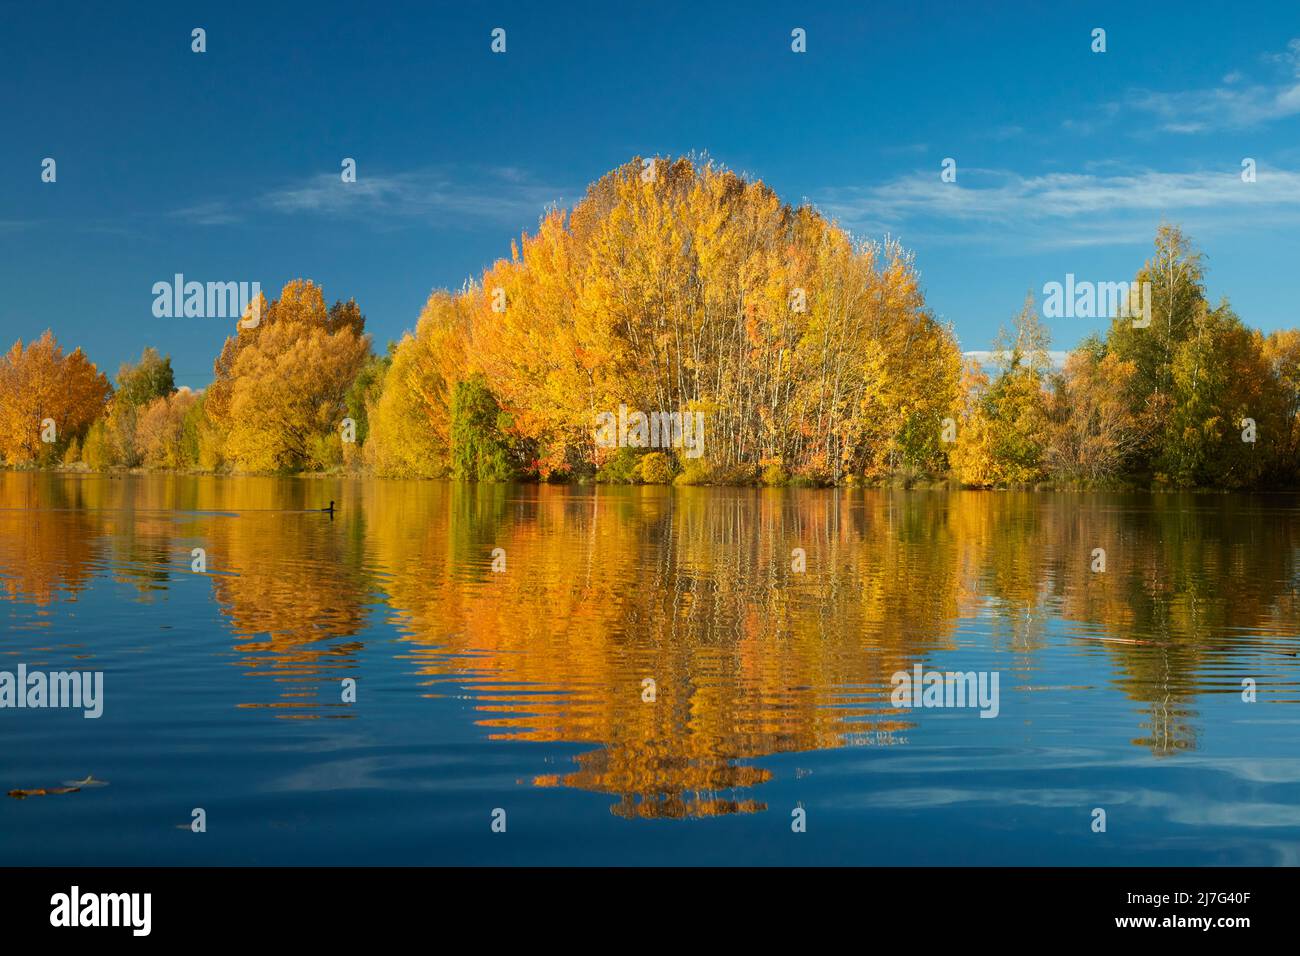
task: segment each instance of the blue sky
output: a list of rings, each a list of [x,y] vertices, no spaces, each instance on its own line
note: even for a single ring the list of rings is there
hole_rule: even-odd
[[[313,277],[331,299],[356,297],[379,347],[412,326],[429,291],[474,277],[553,201],[569,207],[600,174],[636,155],[699,153],[770,183],[787,202],[810,201],[864,238],[894,234],[915,251],[929,302],[969,350],[983,349],[1029,291],[1066,275],[1106,282],[1132,278],[1162,218],[1182,224],[1207,255],[1211,297],[1228,296],[1245,322],[1266,329],[1300,324],[1300,3],[832,3],[636,4],[422,3],[9,4],[0,38],[0,330],[6,343],[52,328],[65,347],[80,345],[110,374],[149,343],[172,355],[179,383],[203,387],[231,321],[154,317],[152,286],[178,272],[198,281],[258,281],[272,294],[290,277]],[[1068,348],[1103,321],[1052,320],[1054,348]],[[340,183],[342,158],[357,159],[358,183]],[[505,55],[489,51],[493,27],[508,31]],[[807,54],[790,52],[792,28],[807,30]],[[57,183],[40,182],[42,158],[57,159]],[[192,28],[207,30],[207,53],[190,52]],[[943,158],[957,160],[957,183],[939,181]],[[1242,158],[1257,160],[1257,182],[1241,182]],[[1091,52],[1093,27],[1106,29],[1106,53]]]

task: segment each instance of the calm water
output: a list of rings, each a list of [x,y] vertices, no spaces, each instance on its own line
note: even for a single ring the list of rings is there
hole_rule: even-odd
[[[0,710],[0,790],[47,788],[91,775],[109,785],[0,802],[0,864],[503,863],[1300,864],[1300,500],[1283,497],[532,487],[303,479],[117,478],[0,473],[0,670],[102,670],[105,714],[93,721],[72,710]],[[999,673],[1000,715],[982,720],[975,709],[901,709],[890,704],[891,675],[919,663],[928,669]],[[206,549],[207,574],[191,572],[191,548]],[[194,807],[207,811],[207,833],[190,832]],[[1257,681],[1258,702],[1242,702],[1243,677]],[[1107,810],[1107,832],[1092,833],[1093,808]],[[794,808],[806,809],[807,833],[791,832]],[[806,549],[806,573],[790,570],[794,547]],[[1096,547],[1106,549],[1106,573],[1089,570]],[[506,810],[506,833],[491,832],[493,809]],[[343,679],[357,680],[356,703],[342,701]],[[493,572],[493,548],[505,549],[505,572]],[[303,513],[336,500],[338,516]],[[643,701],[643,679],[655,680],[654,702]]]

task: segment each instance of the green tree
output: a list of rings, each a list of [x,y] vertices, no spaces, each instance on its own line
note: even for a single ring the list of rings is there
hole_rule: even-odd
[[[1172,411],[1159,464],[1160,474],[1176,485],[1237,488],[1253,485],[1268,465],[1272,446],[1278,441],[1283,427],[1265,393],[1270,375],[1258,339],[1224,303],[1214,310],[1200,309],[1190,332],[1175,350],[1171,367]],[[1247,429],[1247,420],[1254,421],[1254,428]]]
[[[1171,444],[1180,441],[1170,430],[1175,387],[1173,365],[1180,345],[1196,330],[1198,319],[1206,310],[1203,256],[1177,226],[1162,224],[1157,230],[1154,253],[1135,276],[1137,290],[1150,289],[1150,326],[1143,325],[1140,314],[1114,317],[1106,341],[1107,350],[1121,362],[1132,363],[1134,370],[1130,393],[1134,415],[1144,423],[1145,442],[1133,452],[1131,464],[1134,473],[1148,475],[1171,466]]]
[[[381,356],[371,356],[363,366],[347,392],[344,400],[348,415],[356,424],[356,443],[358,447],[363,447],[369,435],[369,411],[378,400],[384,386],[384,379],[391,365],[395,345],[390,343],[388,354]]]
[[[193,403],[185,410],[181,425],[180,444],[180,456],[184,466],[191,468],[198,467],[201,462],[202,438],[204,423],[206,393],[199,393]]]
[[[509,425],[483,374],[477,373],[454,386],[452,400],[452,459],[454,476],[460,480],[481,481],[509,481],[516,476],[510,445],[503,432],[502,425]]]
[[[120,366],[117,378],[117,387],[114,397],[116,403],[137,408],[147,405],[157,398],[170,396],[176,389],[170,356],[162,356],[151,346],[143,350],[140,360],[136,364],[124,363]]]

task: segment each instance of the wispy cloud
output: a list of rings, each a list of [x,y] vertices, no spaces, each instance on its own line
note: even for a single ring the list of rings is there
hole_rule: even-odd
[[[994,128],[987,133],[987,138],[994,141],[1004,141],[1021,137],[1025,134],[1025,129],[1021,126],[1017,124],[1005,124]]]
[[[919,172],[876,186],[825,189],[816,198],[818,205],[856,232],[868,234],[934,232],[949,241],[985,241],[998,236],[1062,247],[1150,240],[1153,220],[1196,216],[1199,223],[1212,222],[1222,227],[1245,228],[1300,222],[1300,172],[1261,167],[1256,183],[1242,182],[1239,169],[1170,172],[1142,169],[1103,173],[1056,173],[1028,176],[1010,170],[960,169],[958,183],[942,183],[936,171]]]
[[[1291,39],[1285,51],[1263,58],[1276,71],[1270,81],[1247,82],[1241,71],[1233,71],[1223,77],[1220,85],[1195,90],[1170,92],[1139,89],[1130,90],[1116,107],[1155,116],[1162,131],[1187,134],[1216,130],[1249,128],[1300,114],[1300,39]]]
[[[209,200],[177,210],[172,215],[198,225],[220,225],[241,222],[255,215],[311,216],[328,219],[367,221],[378,228],[421,222],[451,225],[468,221],[515,223],[537,218],[550,204],[565,202],[566,189],[540,183],[524,171],[511,167],[491,169],[439,168],[369,174],[361,168],[355,182],[343,182],[338,172],[317,174],[306,181],[265,191],[249,200]]]
[[[288,213],[311,213],[340,218],[376,215],[423,219],[451,216],[466,216],[478,219],[514,220],[523,215],[538,214],[549,204],[564,199],[554,187],[535,183],[516,168],[494,169],[470,182],[449,170],[435,169],[393,174],[359,175],[356,183],[342,183],[338,174],[321,174],[304,185],[268,192],[261,201],[272,210]]]
[[[229,204],[219,201],[209,201],[188,206],[175,210],[170,214],[172,218],[177,218],[198,225],[220,225],[238,222],[241,218]]]
[[[931,147],[926,143],[918,142],[917,143],[899,144],[890,144],[879,147],[879,152],[884,155],[914,155],[926,153]]]

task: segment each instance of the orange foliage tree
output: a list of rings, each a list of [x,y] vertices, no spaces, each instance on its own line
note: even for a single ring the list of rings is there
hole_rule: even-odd
[[[9,463],[39,462],[45,464],[57,461],[71,441],[80,437],[101,412],[112,390],[107,379],[79,348],[66,356],[48,329],[40,338],[24,347],[20,339],[0,360],[0,454]]]

